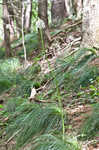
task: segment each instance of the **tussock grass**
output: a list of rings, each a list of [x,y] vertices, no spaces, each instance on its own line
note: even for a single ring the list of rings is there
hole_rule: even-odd
[[[99,131],[98,133],[99,129],[99,103],[97,103],[93,105],[93,112],[92,113],[85,122],[81,130],[81,132],[83,136],[84,139],[88,139],[92,138],[96,136],[97,138],[99,135]]]

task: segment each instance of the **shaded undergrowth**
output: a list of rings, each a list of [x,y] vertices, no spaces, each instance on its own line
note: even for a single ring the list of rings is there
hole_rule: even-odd
[[[61,91],[65,91],[69,94],[70,91],[75,92],[78,96],[82,96],[78,93],[82,92],[81,90],[89,86],[89,84],[91,89],[88,96],[87,93],[87,98],[91,96],[92,98],[99,97],[99,84],[94,85],[95,79],[98,84],[97,78],[99,75],[99,70],[97,66],[91,64],[91,62],[98,58],[92,50],[88,49],[83,49],[57,60],[55,65],[55,69],[48,74],[40,76],[41,67],[38,63],[30,65],[27,69],[20,69],[21,64],[20,64],[18,59],[14,59],[2,60],[0,62],[0,93],[14,89],[9,93],[12,98],[8,100],[7,107],[3,110],[4,116],[5,114],[8,116],[6,132],[7,140],[15,134],[17,135],[13,138],[16,140],[16,148],[19,148],[28,144],[29,142],[32,145],[31,150],[42,150],[40,149],[47,150],[51,149],[58,150],[66,150],[64,149],[73,150],[71,149],[77,150],[82,149],[78,145],[76,138],[72,138],[69,136],[64,137],[64,141],[62,138],[62,127],[63,122],[62,121],[62,113],[63,113],[64,125],[67,125],[68,123],[66,112],[62,112],[61,108],[57,101],[59,98],[59,103],[62,102],[62,98]],[[96,104],[95,109],[92,115],[85,124],[83,130],[82,128],[81,134],[83,133],[88,139],[94,136],[98,130],[99,118],[99,113],[97,108],[99,104]],[[30,95],[32,87],[33,88],[37,89],[41,88],[41,91],[37,93],[37,97],[35,98],[42,99],[52,99],[51,104],[35,102],[35,99],[31,104],[28,99]],[[43,91],[41,87],[45,85],[49,81],[50,81],[47,87]],[[56,101],[53,102],[54,95]],[[47,140],[45,144],[45,139]],[[47,90],[47,95],[46,93]],[[60,94],[59,93],[60,90]]]
[[[88,117],[83,126],[81,130],[82,135],[82,139],[89,139],[95,137],[99,137],[99,103],[97,103],[93,105],[93,110],[92,114]]]

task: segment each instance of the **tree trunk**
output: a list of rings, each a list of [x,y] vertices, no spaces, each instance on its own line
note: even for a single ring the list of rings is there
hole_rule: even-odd
[[[22,4],[22,0],[14,0],[16,1],[9,0],[10,2],[10,7],[12,8],[15,21],[16,21],[16,27],[17,35],[19,38],[22,34],[22,15],[24,18],[23,17],[24,27],[24,33],[26,33],[30,32],[31,22],[32,8],[32,0],[29,0],[23,1],[24,3],[24,8],[22,8]],[[23,11],[24,14],[22,14]]]
[[[27,0],[26,4],[27,4],[26,8],[25,9],[25,13],[24,17],[25,17],[24,21],[24,25],[25,33],[31,32],[30,31],[31,23],[32,9],[32,0]]]
[[[7,2],[8,4],[8,0],[3,0],[4,5],[3,6],[3,21],[4,35],[4,41],[5,45],[4,43],[6,51],[6,56],[9,57],[11,56],[11,52],[10,41],[10,22],[9,24],[10,21],[8,9],[7,4],[8,6]]]
[[[14,24],[14,14],[12,6],[11,8],[11,4],[10,0],[8,0],[8,4],[7,4],[9,15],[9,20],[10,34],[10,39],[13,39],[15,35]]]
[[[91,47],[95,47],[99,48],[99,0],[85,0],[83,3],[83,19],[82,28],[82,32],[83,34],[81,47],[87,47],[87,48]]]
[[[65,0],[65,5],[67,13],[67,16],[70,18],[72,18],[73,14],[73,5],[72,0]]]
[[[56,25],[60,25],[63,20],[66,16],[66,11],[65,4],[65,0],[52,0],[51,13],[52,24]]]
[[[77,19],[81,19],[82,15],[83,2],[83,0],[76,0],[76,13]]]
[[[82,3],[83,0],[65,0],[65,4],[67,12],[67,16],[70,18],[72,18],[74,14],[76,16],[78,20],[79,19],[81,18],[82,10],[82,5],[83,1]]]
[[[14,3],[13,7],[16,7],[12,9],[14,9],[14,14],[16,23],[16,27],[17,35],[19,38],[22,34],[22,0],[16,0],[12,3]]]
[[[47,0],[38,0],[38,16],[42,21],[43,19],[44,25],[45,23],[45,27],[41,29],[39,28],[39,36],[38,34],[39,38],[38,36],[40,43],[39,41],[39,46],[42,47],[43,45],[43,50],[47,45],[47,43],[48,45],[51,40],[50,34],[48,28],[48,16],[47,12],[48,8],[48,4]],[[41,31],[42,29],[42,34],[41,36]]]
[[[38,0],[38,17],[44,21],[46,28],[48,27],[48,16],[47,11],[48,5],[47,0]]]
[[[14,0],[9,0],[10,10],[8,11],[12,10],[13,14],[13,20],[14,20],[16,25],[16,29],[17,37],[19,37],[20,36],[22,31],[21,32],[22,28],[22,0],[16,0],[12,1]]]

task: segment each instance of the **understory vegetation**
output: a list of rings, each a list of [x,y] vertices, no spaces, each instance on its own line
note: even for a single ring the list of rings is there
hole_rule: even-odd
[[[98,11],[99,5],[98,1],[91,1],[85,0],[85,3],[81,0],[30,0],[0,0],[0,150],[99,150],[99,26],[99,15]]]
[[[68,55],[66,52],[63,58],[57,58],[53,69],[46,74],[41,74],[41,67],[38,60],[35,61],[26,68],[22,66],[18,58],[13,58],[4,60],[0,60],[0,91],[1,97],[6,105],[0,104],[0,114],[1,118],[0,122],[0,126],[3,130],[0,133],[3,139],[3,132],[6,131],[6,140],[8,145],[11,140],[15,140],[15,144],[13,145],[14,149],[20,149],[20,147],[26,147],[30,144],[30,150],[47,150],[51,149],[56,150],[80,150],[82,145],[79,145],[79,140],[91,139],[98,136],[99,124],[99,105],[98,101],[99,97],[99,70],[97,66],[93,64],[94,60],[98,58],[94,49],[79,49],[79,50],[72,52]],[[68,129],[70,128],[69,121],[69,116],[65,108],[64,103],[68,107],[75,104],[77,105],[78,103],[83,104],[89,104],[93,109],[91,113],[87,118],[79,131],[79,136],[77,139],[77,135],[68,134]],[[37,90],[36,96],[30,101],[29,98],[32,88]],[[51,68],[50,63],[48,61],[49,67],[49,71]],[[5,94],[8,94],[7,100]]]

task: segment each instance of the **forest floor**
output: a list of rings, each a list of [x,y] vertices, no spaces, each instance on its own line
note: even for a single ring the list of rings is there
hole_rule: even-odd
[[[67,55],[71,55],[72,54],[79,49],[79,48],[81,41],[81,21],[79,21],[75,23],[71,22],[68,22],[68,24],[65,24],[61,26],[62,27],[57,30],[54,30],[55,34],[53,35],[52,36],[52,44],[48,48],[45,56],[39,61],[37,62],[40,64],[41,68],[41,74],[47,74],[52,70],[54,69],[55,63],[57,59],[58,58],[62,58],[67,52]],[[91,103],[85,102],[83,104],[79,97],[75,99],[72,98],[76,95],[70,95],[68,99],[68,101],[63,100],[63,107],[66,111],[69,117],[69,126],[66,130],[66,135],[68,132],[68,134],[76,136],[79,136],[79,130],[82,126],[85,121],[92,113],[92,108],[90,104]],[[99,150],[99,137],[95,137],[94,139],[80,142],[80,143],[82,146],[82,150]],[[6,106],[7,101],[2,104],[2,100],[9,98],[10,93],[8,92],[7,92],[0,96],[0,100],[1,104]],[[5,143],[2,144],[4,146],[0,147],[0,150],[5,150],[10,149],[5,146]],[[99,65],[99,58],[98,60],[94,62],[94,65]],[[9,143],[12,145],[15,144],[12,137],[12,139]],[[9,118],[2,118],[5,120],[3,120],[0,118],[4,123]],[[45,95],[47,90],[47,89],[49,86],[50,85],[45,86]],[[34,55],[32,52],[31,58],[35,56]],[[99,100],[99,96],[96,100],[98,102]],[[0,138],[1,138],[0,141],[3,141],[2,140],[2,135]],[[48,61],[50,64],[50,68],[47,66],[49,66]],[[31,64],[31,60],[29,63]],[[12,89],[13,90],[9,92],[11,92],[14,90]],[[47,60],[45,59],[46,57],[47,59]],[[41,91],[42,93],[42,90]]]
[[[57,34],[53,36],[53,40],[55,41],[56,39],[55,45],[53,41],[52,47],[49,48],[49,52],[51,52],[53,56],[54,53],[54,57],[51,58],[53,59],[49,59],[52,65],[50,66],[55,66],[52,64],[54,64],[56,59],[61,57],[62,58],[67,52],[67,55],[70,55],[79,49],[81,42],[81,21],[76,21],[78,22],[74,23],[70,21],[71,22],[67,22],[69,23],[64,24],[59,28],[60,30]],[[70,98],[68,102],[64,104],[64,101],[63,103],[64,111],[65,109],[69,116],[69,121],[70,128],[66,130],[66,134],[67,133],[72,135],[73,134],[77,136],[79,136],[79,131],[88,117],[92,114],[92,108],[90,104],[91,103],[86,103],[86,101],[83,105],[81,101],[79,98],[75,100],[75,99]],[[82,142],[82,150],[99,150],[99,137],[95,137],[95,139],[94,140],[90,140]],[[99,58],[95,60],[93,61],[95,62],[91,62],[91,64],[99,67]],[[42,71],[43,69],[43,73],[48,71],[47,67],[49,66],[45,67],[45,72],[43,67]],[[99,102],[99,96],[96,101]],[[58,40],[58,44],[57,42]],[[42,62],[41,64],[43,64]],[[86,90],[85,92],[87,92]],[[96,140],[96,144],[95,142]]]

